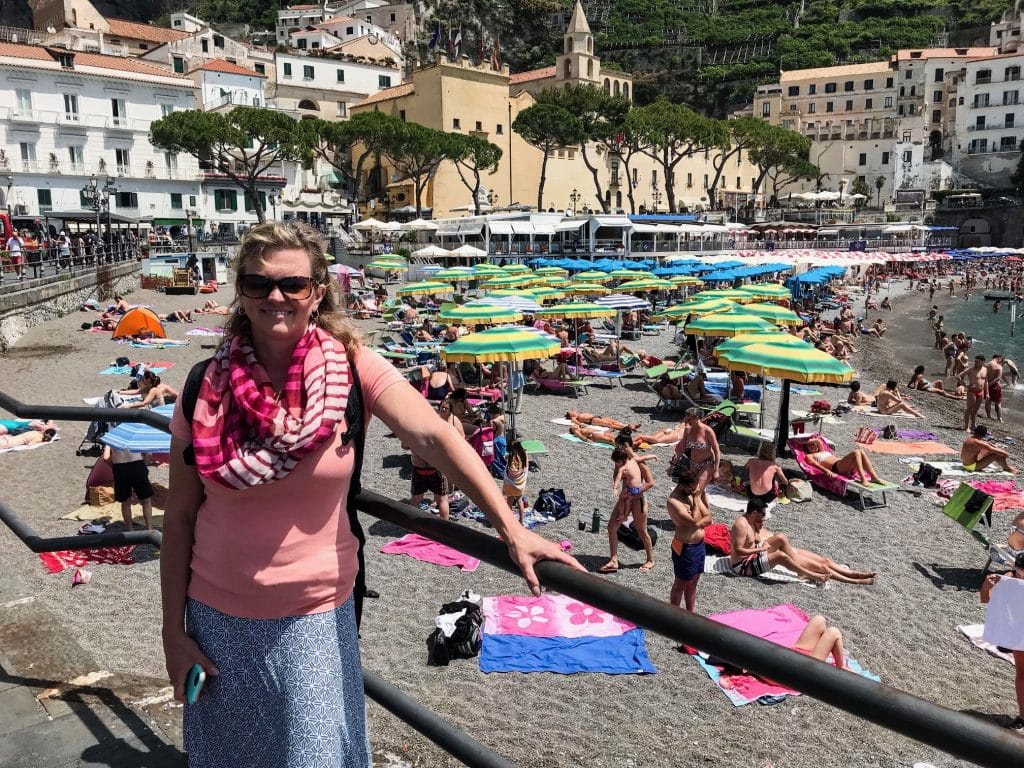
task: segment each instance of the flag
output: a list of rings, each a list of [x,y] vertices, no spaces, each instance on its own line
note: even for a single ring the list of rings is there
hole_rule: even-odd
[[[440,37],[440,23],[438,20],[436,23],[435,29],[432,34],[427,47],[431,50],[435,49],[439,41]]]
[[[456,34],[453,42],[454,56],[457,57],[459,56],[460,47],[462,42],[462,32],[461,27]]]
[[[496,37],[493,42],[492,57],[491,65],[493,70],[500,71],[500,38]]]

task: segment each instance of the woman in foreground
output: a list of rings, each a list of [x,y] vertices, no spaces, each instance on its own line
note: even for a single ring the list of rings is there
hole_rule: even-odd
[[[376,414],[413,452],[426,457],[484,510],[536,595],[540,588],[532,566],[541,559],[557,560],[581,567],[555,544],[530,533],[517,523],[477,454],[383,358],[360,344],[353,330],[335,314],[322,241],[313,229],[268,223],[250,229],[239,246],[235,283],[237,294],[221,348],[205,371],[191,423],[179,406],[172,421],[171,474],[161,559],[164,652],[176,700],[183,701],[186,675],[195,663],[208,675],[197,703],[185,707],[184,738],[191,766],[283,767],[370,765],[354,599],[359,546],[347,513],[349,487],[355,467],[355,444],[346,433],[345,409],[353,387],[360,386],[365,418]]]

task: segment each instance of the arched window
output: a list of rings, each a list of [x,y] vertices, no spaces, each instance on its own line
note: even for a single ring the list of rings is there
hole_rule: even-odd
[[[593,53],[593,38],[589,36],[586,38],[587,42],[587,52],[592,55]]]
[[[308,99],[301,99],[298,104],[298,109],[305,110],[319,111],[319,107],[316,102]]]
[[[606,93],[610,95],[611,91],[611,82],[609,78],[604,78],[604,89]]]
[[[622,88],[622,97],[627,100],[630,98],[629,91],[629,83],[623,83]]]
[[[616,192],[615,201],[616,209],[622,209],[622,203],[623,199],[621,190]]]
[[[613,95],[617,97],[620,96],[620,84],[618,81],[614,81],[613,91]]]
[[[564,73],[563,75],[564,79],[570,79],[572,75],[571,68],[571,60],[566,59],[564,63]]]
[[[587,64],[587,75],[588,79],[593,79],[593,60],[588,59]]]

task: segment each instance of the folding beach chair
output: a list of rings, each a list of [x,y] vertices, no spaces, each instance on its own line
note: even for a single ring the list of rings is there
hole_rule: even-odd
[[[842,497],[849,493],[857,496],[862,511],[869,509],[888,507],[887,493],[898,489],[899,485],[891,483],[880,483],[864,484],[855,481],[851,478],[836,474],[827,474],[807,461],[805,449],[807,441],[816,437],[821,439],[833,451],[835,445],[819,434],[789,438],[787,444],[797,462],[811,483],[821,489]],[[881,504],[876,500],[879,494],[881,498]]]
[[[992,521],[991,517],[994,500],[991,496],[965,483],[961,483],[943,508],[943,513],[971,533],[973,537],[987,547],[990,543],[990,538],[977,530],[977,525],[982,521],[990,534],[992,529]]]

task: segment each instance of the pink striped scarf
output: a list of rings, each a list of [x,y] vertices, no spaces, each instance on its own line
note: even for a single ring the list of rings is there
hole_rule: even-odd
[[[302,457],[314,451],[333,436],[344,415],[351,384],[348,360],[339,342],[325,330],[312,326],[295,347],[282,394],[276,396],[265,369],[257,360],[250,340],[237,337],[219,350],[200,389],[199,402],[192,422],[193,444],[197,469],[201,475],[231,488],[240,489],[280,480],[288,475]]]

